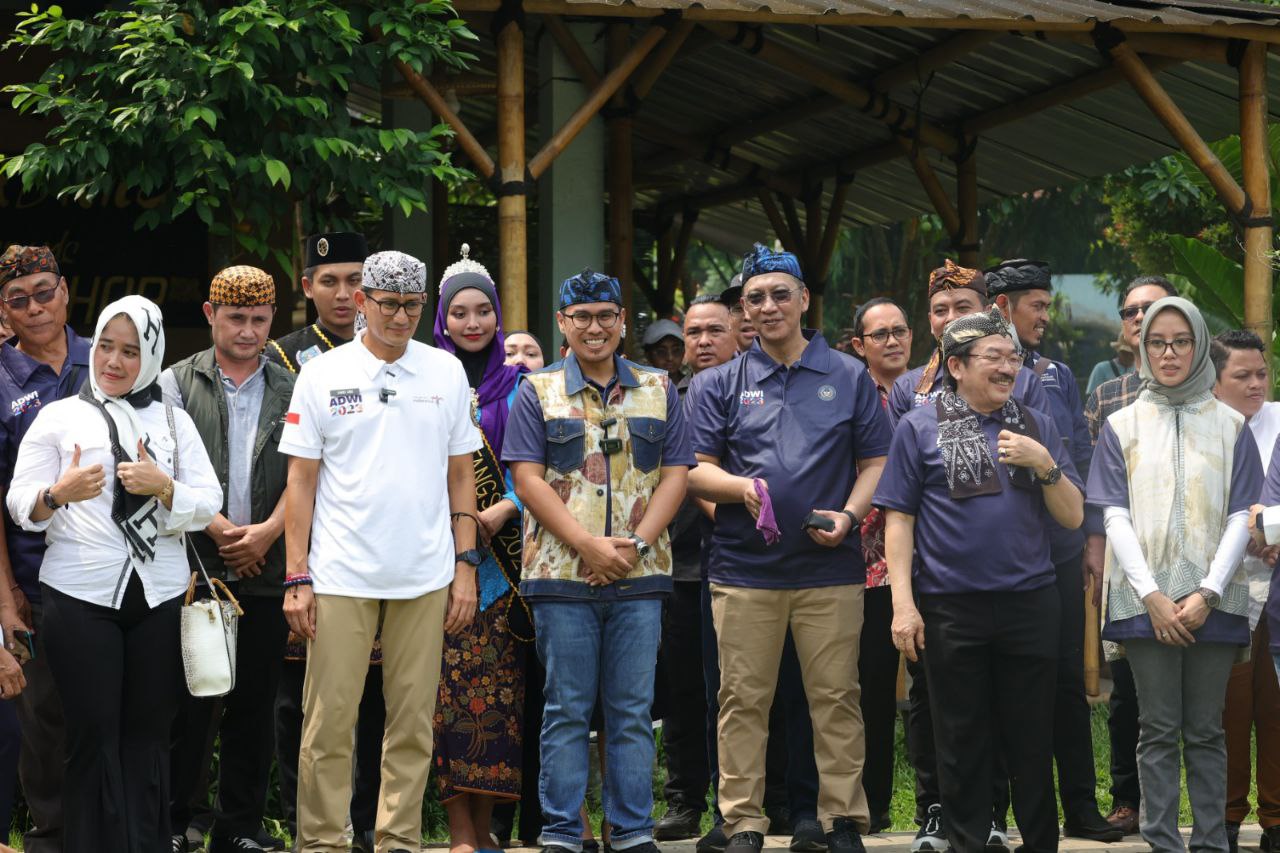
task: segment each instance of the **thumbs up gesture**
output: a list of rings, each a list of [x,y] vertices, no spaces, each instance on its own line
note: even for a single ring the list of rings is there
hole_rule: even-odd
[[[127,492],[137,495],[155,495],[163,491],[171,478],[159,468],[146,451],[143,441],[139,439],[137,448],[138,452],[138,461],[117,464],[117,475]]]
[[[103,490],[105,481],[102,464],[81,467],[81,447],[76,444],[70,464],[51,489],[54,500],[60,505],[87,500],[97,497]]]

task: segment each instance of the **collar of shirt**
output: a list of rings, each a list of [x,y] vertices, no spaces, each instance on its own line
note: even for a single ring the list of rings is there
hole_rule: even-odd
[[[580,393],[589,382],[582,373],[580,365],[575,354],[571,351],[564,359],[564,371],[565,392],[568,396]],[[615,353],[613,357],[614,361],[614,378],[606,387],[606,391],[616,382],[624,388],[631,388],[638,387],[639,382],[629,365]]]
[[[18,339],[14,336],[5,341],[0,347],[0,361],[19,387],[25,386],[31,375],[39,368],[47,365],[30,357],[17,349]],[[63,367],[64,373],[68,365],[80,365],[88,368],[90,360],[89,342],[75,333],[68,325],[65,330],[67,342],[67,358]]]
[[[824,375],[832,370],[830,351],[824,337],[816,329],[803,329],[802,333],[808,342],[795,366],[805,368]],[[758,337],[747,353],[749,375],[753,383],[759,384],[784,366],[764,352]]]
[[[405,351],[399,359],[392,363],[388,363],[374,355],[364,343],[363,339],[368,329],[359,331],[354,342],[358,354],[357,359],[364,373],[371,379],[375,378],[381,370],[393,368],[402,369],[411,374],[418,374],[421,368],[420,355],[415,349],[416,341],[410,341]]]
[[[247,389],[264,376],[265,365],[266,361],[265,357],[260,355],[258,366],[255,371],[238,386],[225,374],[215,360],[215,367],[217,374],[223,385],[225,390],[234,393]]]

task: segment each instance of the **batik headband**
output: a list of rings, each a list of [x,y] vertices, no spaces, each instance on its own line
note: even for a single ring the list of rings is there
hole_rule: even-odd
[[[421,261],[407,254],[396,251],[382,251],[374,254],[365,259],[362,270],[362,287],[384,291],[404,293],[426,293],[426,267]]]
[[[616,278],[585,268],[581,273],[564,281],[561,286],[559,296],[559,311],[576,304],[583,304],[609,302],[622,306],[623,302],[620,283]]]
[[[0,290],[12,279],[44,272],[51,272],[56,275],[61,275],[58,263],[50,249],[44,246],[32,246],[10,245],[0,257]]]
[[[979,270],[962,267],[947,258],[943,266],[932,271],[929,278],[928,295],[930,299],[939,291],[963,288],[971,289],[987,298],[987,288],[984,275]]]

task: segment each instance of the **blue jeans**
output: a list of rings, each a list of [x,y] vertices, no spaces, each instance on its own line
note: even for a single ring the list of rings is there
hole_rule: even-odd
[[[560,846],[579,853],[583,828],[579,814],[588,782],[590,717],[598,696],[603,710],[607,765],[602,785],[604,818],[612,827],[611,846],[620,851],[652,840],[652,778],[655,748],[650,712],[661,627],[662,601],[655,599],[611,601],[531,601],[538,654],[546,671],[544,720],[541,732],[541,765],[538,789],[546,822],[539,843]]]

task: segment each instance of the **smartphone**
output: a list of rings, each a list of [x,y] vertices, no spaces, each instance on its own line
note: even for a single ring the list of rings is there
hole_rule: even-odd
[[[813,528],[828,532],[834,532],[836,525],[834,520],[828,517],[821,515],[815,511],[811,511],[806,518],[801,529],[808,529]]]
[[[13,631],[14,643],[12,653],[20,665],[28,663],[36,657],[34,641],[34,633],[28,630]]]

